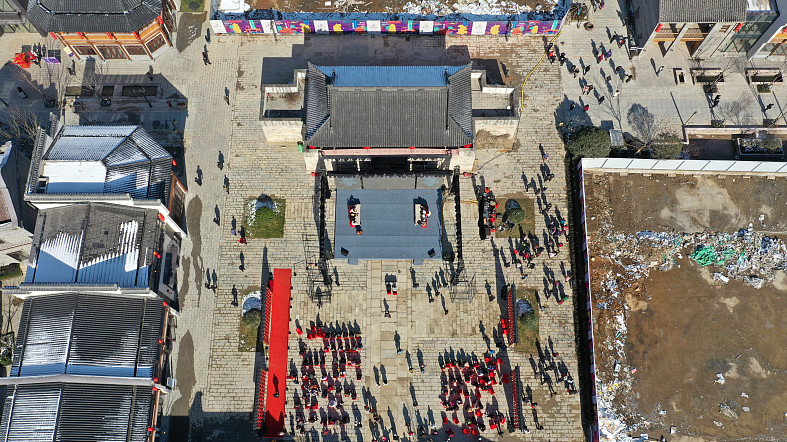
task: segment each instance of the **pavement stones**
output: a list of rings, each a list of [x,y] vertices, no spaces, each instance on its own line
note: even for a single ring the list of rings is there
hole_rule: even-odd
[[[404,417],[440,423],[438,354],[454,350],[480,355],[488,349],[478,329],[482,322],[490,335],[502,315],[499,303],[488,301],[482,282],[489,281],[496,295],[504,283],[520,282],[515,270],[496,263],[491,241],[477,238],[477,206],[467,201],[462,208],[466,275],[475,275],[478,294],[471,303],[451,302],[448,289],[439,286],[440,274],[449,272],[441,262],[428,262],[414,269],[419,288],[412,287],[410,262],[374,261],[353,265],[339,261],[333,262],[339,284],[333,287],[331,301],[320,306],[308,298],[307,266],[317,241],[315,192],[318,179],[308,173],[295,146],[267,145],[259,123],[261,84],[290,82],[293,69],[305,66],[306,62],[345,64],[460,64],[470,61],[491,71],[502,62],[511,76],[503,82],[518,83],[541,59],[542,40],[528,37],[362,36],[224,36],[214,36],[208,47],[213,65],[203,66],[201,38],[158,59],[153,67],[189,100],[183,135],[188,191],[187,212],[189,238],[184,241],[180,273],[182,304],[173,359],[179,385],[165,400],[162,432],[174,440],[245,440],[251,437],[251,419],[256,391],[255,375],[266,364],[264,353],[238,352],[238,334],[241,311],[234,298],[264,285],[268,272],[277,267],[294,269],[290,348],[297,348],[295,325],[318,320],[328,324],[352,323],[362,330],[365,346],[362,356],[366,370],[360,386],[370,389],[381,411],[390,408],[399,434],[404,434]],[[558,67],[543,63],[529,79],[518,135],[519,147],[510,153],[491,149],[478,151],[477,176],[460,180],[463,200],[474,200],[474,184],[491,186],[499,194],[526,191],[522,177],[535,178],[543,164],[539,146],[550,154],[549,166],[556,178],[548,184],[546,198],[566,217],[566,194],[562,145],[552,116],[562,96]],[[522,382],[533,389],[544,430],[510,435],[523,440],[583,440],[578,396],[560,395],[552,400],[529,368],[528,356],[509,352],[511,364],[521,366]],[[283,239],[250,239],[244,246],[230,231],[230,219],[243,220],[246,203],[262,194],[285,199],[287,220]],[[554,300],[541,318],[541,341],[553,340],[572,377],[578,379],[573,321],[574,298],[560,306]],[[145,74],[148,63],[110,63],[110,73]],[[545,265],[559,274],[561,259],[571,268],[565,252],[557,257],[536,259],[537,270]],[[385,295],[384,275],[397,275],[399,295]],[[388,384],[377,390],[370,367],[385,368]],[[526,286],[541,289],[540,272],[534,270]],[[205,174],[202,186],[192,182],[198,164]],[[218,288],[214,291],[204,286],[215,270]],[[369,425],[365,425],[356,440],[370,440]],[[497,397],[497,408],[505,413],[509,401]],[[224,169],[216,167],[219,150],[225,157]],[[398,334],[403,354],[397,354],[393,334]],[[537,215],[536,232],[545,229],[544,219]],[[225,174],[231,184],[229,194],[222,189]],[[496,247],[508,250],[508,242],[495,240]],[[420,407],[412,407],[411,384]],[[525,412],[525,423],[533,430],[531,415]],[[410,355],[415,372],[409,372],[406,354]],[[418,369],[419,356],[425,362],[425,374]],[[239,269],[241,252],[244,256],[244,270]],[[430,303],[426,284],[436,300]],[[484,437],[499,439],[492,430]],[[230,106],[223,101],[227,88]],[[383,316],[387,304],[391,318]]]

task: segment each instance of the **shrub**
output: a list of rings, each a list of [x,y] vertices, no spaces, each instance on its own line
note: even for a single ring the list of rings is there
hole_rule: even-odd
[[[258,309],[252,309],[242,315],[239,330],[239,341],[238,350],[244,352],[257,351],[258,337],[261,321],[261,311]]]
[[[649,147],[650,154],[652,158],[661,159],[674,159],[680,157],[683,150],[683,142],[679,136],[671,134],[660,134]]]
[[[525,219],[525,215],[524,211],[520,208],[512,208],[506,212],[506,220],[512,223],[517,224],[521,223]]]
[[[608,132],[597,127],[593,126],[585,126],[573,133],[568,144],[568,149],[571,154],[578,157],[604,157],[608,156],[611,150],[611,140]]]
[[[775,136],[770,133],[763,141],[761,144],[761,147],[771,152],[779,150],[782,146],[782,140]]]
[[[258,309],[252,309],[245,313],[242,318],[243,324],[250,327],[258,327],[261,322],[261,311]]]

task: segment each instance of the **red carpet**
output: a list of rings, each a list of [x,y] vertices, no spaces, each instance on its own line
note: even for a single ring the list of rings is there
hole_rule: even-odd
[[[284,415],[286,395],[285,387],[288,358],[288,348],[291,283],[292,271],[288,269],[274,269],[273,278],[273,293],[269,308],[270,312],[268,366],[265,408],[265,437],[278,437],[284,431],[285,421]],[[277,393],[278,397],[274,397]]]

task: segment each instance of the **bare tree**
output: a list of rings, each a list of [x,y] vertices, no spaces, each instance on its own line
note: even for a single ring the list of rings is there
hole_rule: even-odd
[[[57,64],[46,64],[46,78],[48,83],[54,90],[55,98],[60,107],[62,104],[70,80],[70,76],[68,72],[68,68],[61,63]]]
[[[24,152],[28,154],[32,151],[41,123],[37,114],[32,110],[30,106],[17,103],[0,111],[0,138],[13,140],[18,143]]]
[[[618,77],[614,77],[612,82],[608,83],[606,88],[602,90],[599,90],[599,95],[604,97],[604,100],[601,105],[605,112],[613,118],[617,123],[617,128],[622,130],[622,113],[620,99],[621,101],[621,82]]]
[[[734,125],[739,126],[754,125],[754,119],[752,114],[749,110],[749,107],[754,103],[754,99],[750,94],[743,92],[738,99],[729,100],[719,105],[719,114],[725,122],[729,120]]]
[[[656,143],[662,143],[668,137],[673,135],[672,127],[668,119],[654,115],[645,108],[638,104],[634,104],[629,109],[627,113],[627,121],[637,137],[630,143],[636,150],[635,154],[639,154],[645,150],[649,150]]]
[[[36,81],[32,79],[29,73],[18,66],[14,66],[12,72],[12,76],[17,80],[25,83],[31,87],[40,94],[47,107],[53,107],[57,102],[57,98],[53,97],[46,93],[46,88],[44,87]]]

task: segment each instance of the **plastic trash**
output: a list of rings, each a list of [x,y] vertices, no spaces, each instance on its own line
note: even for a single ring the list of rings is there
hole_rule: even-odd
[[[717,373],[715,383],[718,383],[723,385],[726,381],[722,373]]]

